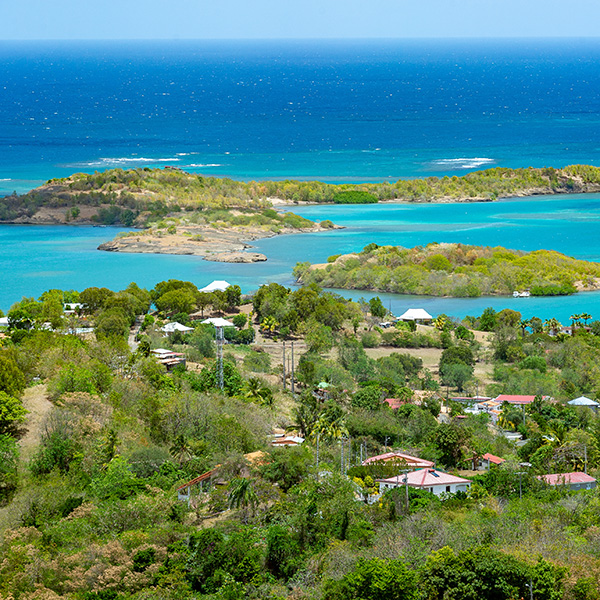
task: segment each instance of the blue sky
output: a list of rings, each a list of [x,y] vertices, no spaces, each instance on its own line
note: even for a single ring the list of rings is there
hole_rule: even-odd
[[[600,8],[599,0],[466,0],[154,0],[0,0],[0,19],[4,22],[0,39],[174,39],[317,38],[510,37],[597,37]]]

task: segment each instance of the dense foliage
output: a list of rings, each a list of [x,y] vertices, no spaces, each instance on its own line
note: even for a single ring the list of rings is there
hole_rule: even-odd
[[[341,256],[325,265],[314,268],[308,263],[299,263],[294,270],[294,276],[305,284],[315,283],[326,287],[370,290],[397,293],[442,296],[471,297],[496,294],[511,294],[515,291],[530,290],[532,295],[562,295],[575,293],[577,284],[594,289],[600,276],[600,267],[597,263],[574,259],[553,251],[543,250],[528,252],[509,250],[502,247],[486,247],[457,244],[441,244],[433,243],[423,247],[407,248],[369,244],[360,253]]]
[[[77,173],[68,178],[51,180],[44,186],[21,196],[7,196],[0,201],[0,221],[9,221],[25,215],[30,216],[43,206],[64,208],[68,220],[81,218],[81,207],[96,206],[95,217],[101,223],[130,225],[140,218],[145,221],[150,213],[155,220],[177,210],[194,211],[209,211],[236,208],[255,212],[269,207],[271,197],[294,202],[319,202],[361,203],[385,200],[401,200],[415,202],[429,202],[441,199],[464,200],[492,200],[517,194],[563,193],[595,191],[600,184],[600,168],[586,165],[572,165],[562,169],[544,168],[509,169],[500,167],[469,173],[461,177],[429,177],[424,179],[400,180],[395,183],[333,185],[320,182],[280,181],[240,182],[225,178],[203,177],[172,168],[164,169],[141,168],[128,170],[114,169],[92,174]]]
[[[204,295],[190,282],[169,279],[146,291],[133,284],[118,292],[96,287],[78,291],[50,290],[37,299],[25,298],[8,311],[10,327],[0,340],[0,503],[0,596],[20,600],[265,599],[511,600],[530,597],[542,600],[596,600],[600,597],[599,488],[577,492],[544,486],[535,475],[585,469],[596,476],[600,468],[600,416],[586,408],[574,408],[564,402],[580,394],[600,396],[600,325],[587,314],[573,315],[569,336],[556,320],[523,319],[518,312],[489,310],[461,322],[440,314],[431,326],[378,328],[382,318],[391,319],[380,300],[351,302],[312,285],[294,291],[274,283],[260,288],[250,301],[234,286],[226,292]],[[397,476],[406,463],[360,462],[392,448],[434,461],[439,469],[457,469],[473,483],[467,493],[434,495],[423,489],[394,490],[379,495],[377,479]],[[443,395],[480,391],[538,395],[525,409],[504,405],[496,425],[488,413],[474,414]],[[232,319],[223,360],[223,390],[219,384],[213,326],[199,323],[204,313]],[[168,370],[150,353],[159,346],[186,356],[187,364]],[[274,448],[269,443],[276,429],[305,437],[302,446]],[[505,462],[484,472],[470,470],[486,451],[504,458]],[[294,396],[290,369],[284,370],[283,341],[295,343]],[[192,329],[167,335],[160,328],[171,319]],[[520,431],[524,442],[517,447],[503,435],[503,429]],[[62,308],[66,301],[80,304],[73,313]],[[239,335],[250,330],[253,342],[249,346]],[[202,483],[188,483],[203,474]]]

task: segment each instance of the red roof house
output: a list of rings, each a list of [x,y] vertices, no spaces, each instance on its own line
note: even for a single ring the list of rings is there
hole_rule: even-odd
[[[418,489],[426,490],[439,496],[445,493],[455,493],[459,491],[466,492],[471,484],[470,480],[459,477],[435,469],[427,468],[410,472],[386,479],[378,479],[377,481],[380,485],[380,489],[383,493],[386,489],[391,489],[405,485]],[[408,477],[408,482],[404,479]]]
[[[478,470],[487,470],[493,465],[497,466],[505,462],[505,459],[498,457],[490,453],[485,453],[479,460],[479,465]]]
[[[504,402],[508,402],[509,404],[520,405],[525,405],[529,404],[533,402],[536,396],[534,395],[517,395],[501,394],[495,398],[495,401],[503,403]]]
[[[537,478],[550,486],[567,486],[572,490],[594,489],[597,486],[596,479],[582,472],[571,472],[569,473],[551,474],[538,476]]]

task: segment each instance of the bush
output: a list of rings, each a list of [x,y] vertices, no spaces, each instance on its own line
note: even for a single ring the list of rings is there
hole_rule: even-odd
[[[368,348],[375,348],[379,346],[380,339],[378,333],[374,331],[366,332],[361,336],[361,340],[363,347]]]
[[[337,204],[369,204],[378,202],[378,198],[369,192],[357,190],[348,190],[350,191],[339,192],[333,196],[333,201]]]
[[[340,580],[326,580],[324,587],[323,600],[380,600],[384,598],[388,600],[416,600],[419,596],[417,584],[417,574],[399,560],[385,560],[378,558],[367,560],[361,558],[354,569]]]
[[[243,363],[244,367],[253,372],[265,373],[270,371],[271,367],[271,363],[270,354],[253,350],[243,358]]]

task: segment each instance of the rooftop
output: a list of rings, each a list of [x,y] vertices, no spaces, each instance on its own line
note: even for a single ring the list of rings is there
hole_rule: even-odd
[[[363,465],[371,464],[379,462],[389,462],[406,463],[407,465],[425,468],[430,467],[434,467],[436,463],[424,459],[399,452],[390,452],[368,458],[363,463]]]
[[[532,403],[535,399],[535,395],[517,395],[501,394],[494,399],[495,401],[503,403],[503,402],[507,402],[511,404],[528,404]]]
[[[504,462],[506,462],[505,459],[496,456],[490,453],[487,453],[482,456],[482,460],[486,460],[492,463],[498,465]]]
[[[571,473],[550,474],[538,476],[539,481],[543,481],[547,484],[552,486],[572,484],[588,483],[592,483],[596,481],[596,479],[582,472],[569,472]]]
[[[471,484],[470,480],[449,474],[435,469],[426,468],[406,473],[408,480],[408,486],[420,488],[423,487],[430,487],[440,485],[460,484],[464,483]],[[395,476],[390,478],[377,480],[378,482],[387,483],[395,483],[404,484],[404,475],[399,477]]]

